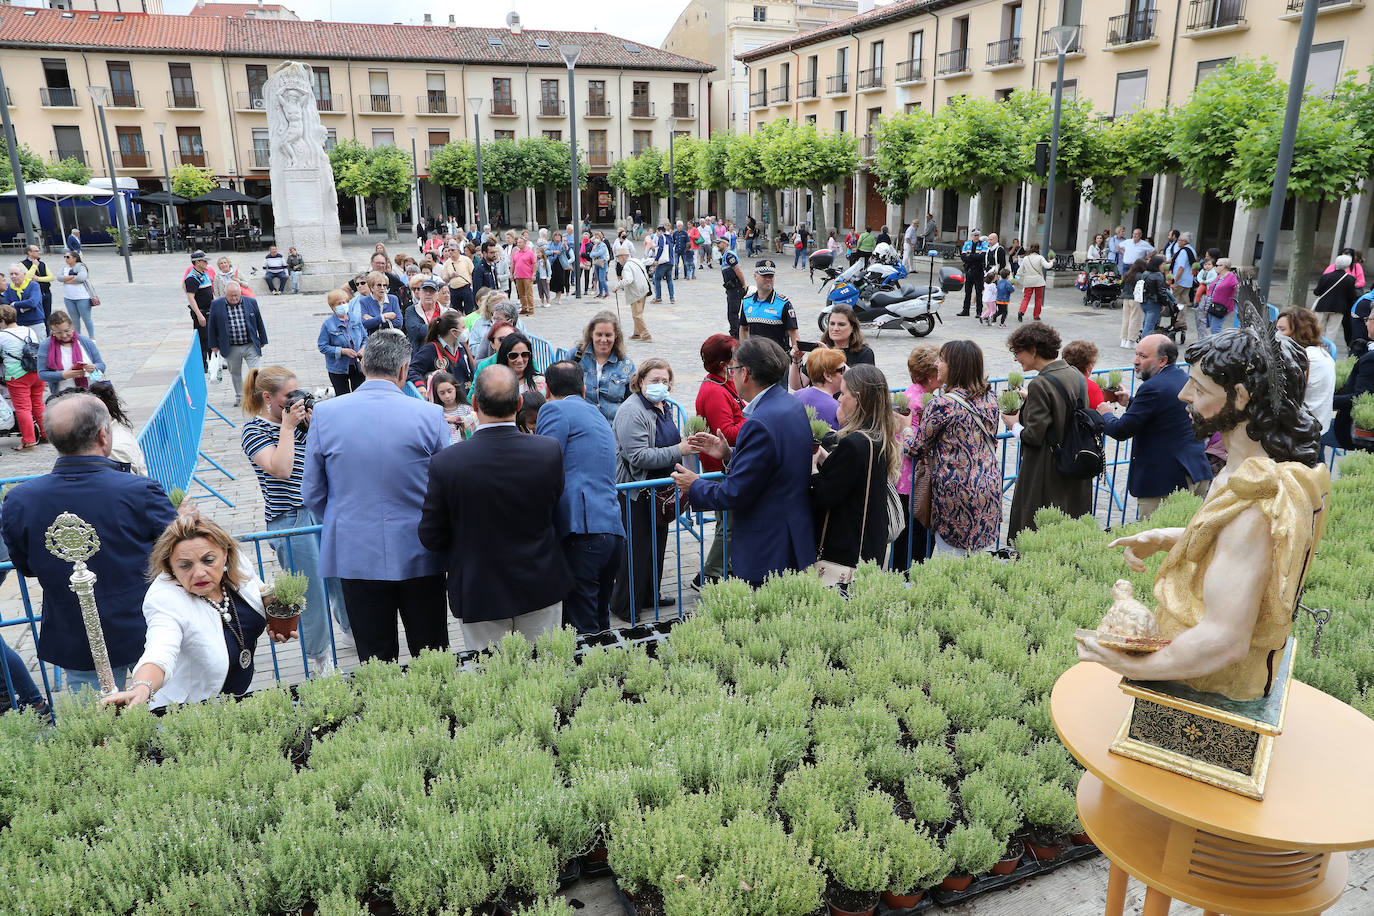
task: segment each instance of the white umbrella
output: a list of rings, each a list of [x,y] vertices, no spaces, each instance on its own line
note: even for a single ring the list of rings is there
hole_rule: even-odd
[[[55,179],[45,179],[38,181],[25,183],[24,189],[26,196],[54,201],[61,236],[65,239],[66,235],[60,205],[62,200],[79,198],[112,197],[112,191],[107,187],[103,188],[98,186],[76,184]],[[0,196],[17,197],[17,190],[11,189]]]

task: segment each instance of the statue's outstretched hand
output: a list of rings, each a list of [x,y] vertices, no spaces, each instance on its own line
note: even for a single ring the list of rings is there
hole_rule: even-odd
[[[1183,528],[1159,528],[1149,530],[1130,536],[1118,538],[1109,543],[1108,548],[1124,547],[1124,558],[1129,568],[1136,572],[1144,572],[1144,559],[1161,550],[1170,550],[1183,532]]]

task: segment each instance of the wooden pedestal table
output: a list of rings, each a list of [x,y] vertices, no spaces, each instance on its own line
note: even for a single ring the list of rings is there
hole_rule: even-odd
[[[1318,914],[1338,900],[1346,884],[1346,850],[1374,847],[1374,781],[1369,778],[1369,761],[1374,758],[1374,723],[1352,708],[1300,682],[1293,680],[1284,733],[1276,738],[1263,802],[1108,752],[1132,701],[1118,687],[1120,676],[1099,665],[1081,662],[1062,676],[1054,687],[1050,705],[1056,728],[1065,746],[1087,769],[1078,787],[1078,808],[1085,830],[1111,862],[1105,914],[1122,915],[1129,873],[1148,886],[1143,916],[1164,916],[1175,898],[1215,915]]]

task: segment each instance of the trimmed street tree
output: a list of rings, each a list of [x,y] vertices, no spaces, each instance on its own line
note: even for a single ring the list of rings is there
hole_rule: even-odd
[[[679,219],[683,218],[683,208],[680,201],[687,196],[693,196],[702,186],[698,165],[701,141],[691,137],[674,139],[672,155],[673,189],[675,200],[669,212]],[[663,161],[665,184],[666,186],[669,163],[668,155],[664,154]]]
[[[361,158],[352,149],[339,159],[341,163],[346,162],[342,175],[338,175],[338,167],[331,151],[331,163],[335,165],[337,186],[346,194],[373,199],[379,216],[384,220],[388,241],[398,241],[396,217],[396,204],[409,200],[412,184],[412,163],[409,155],[393,145],[386,145],[363,150]]]
[[[1020,180],[1025,170],[1022,134],[1028,126],[1012,120],[1007,105],[979,97],[956,98],[929,119],[924,133],[919,137],[909,168],[911,180],[918,186],[953,190],[962,195],[979,197],[978,222],[990,225],[995,208],[994,191],[1009,180]]]
[[[758,192],[768,198],[767,229],[766,241],[770,243],[778,234],[778,210],[775,192],[777,188],[768,183],[764,161],[766,147],[771,134],[776,128],[772,124],[761,127],[755,134],[737,135],[730,145],[726,163],[726,173],[732,187]]]
[[[625,173],[625,190],[632,196],[647,196],[649,200],[649,212],[646,216],[651,226],[657,226],[662,223],[658,215],[659,200],[666,197],[666,155],[653,148],[648,148],[629,160]]]
[[[171,185],[172,193],[189,200],[204,195],[217,187],[213,172],[207,168],[199,167],[188,163],[184,163],[171,171]]]
[[[813,230],[818,237],[823,237],[828,228],[823,203],[823,185],[849,180],[859,165],[857,138],[850,134],[821,134],[813,124],[797,125],[781,120],[769,135],[764,155],[765,181],[778,188],[806,187],[812,194]]]
[[[68,157],[52,163],[47,168],[47,177],[74,184],[83,185],[89,182],[93,174],[92,170],[80,160],[74,157]]]
[[[921,136],[928,126],[931,116],[923,111],[894,114],[880,120],[875,129],[877,148],[871,164],[871,173],[881,197],[890,204],[900,204],[922,188],[913,180],[909,165],[913,160]]]
[[[27,145],[21,142],[19,146],[19,160],[21,173],[26,183],[41,180],[48,175],[48,164]],[[14,189],[14,181],[8,153],[8,147],[4,140],[0,137],[0,167],[4,167],[0,174],[0,192]]]
[[[1139,196],[1140,176],[1162,173],[1178,173],[1180,166],[1172,154],[1173,119],[1177,110],[1149,109],[1136,111],[1112,121],[1100,119],[1089,127],[1089,142],[1092,152],[1085,176],[1092,181],[1084,186],[1084,195],[1097,207],[1108,214],[1110,226],[1122,225],[1123,211],[1134,206]]]
[[[725,194],[731,187],[726,168],[733,135],[723,132],[716,132],[709,140],[699,144],[696,150],[696,166],[701,188],[716,193],[715,208],[707,207],[717,215],[723,217],[727,209]]]
[[[545,204],[549,223],[557,223],[556,194],[558,190],[571,188],[571,157],[569,144],[563,141],[545,137],[529,137],[517,141],[517,152],[519,159],[519,170],[523,179],[523,186],[541,190],[545,197]],[[579,150],[579,189],[586,187],[589,175],[587,159],[583,152]]]
[[[449,141],[431,157],[429,164],[429,173],[431,180],[443,187],[455,189],[474,189],[476,185],[475,153],[473,143],[467,140]]]

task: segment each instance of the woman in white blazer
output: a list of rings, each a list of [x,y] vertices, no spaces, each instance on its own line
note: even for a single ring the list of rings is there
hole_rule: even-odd
[[[253,654],[267,624],[262,595],[267,590],[232,537],[215,522],[193,514],[178,516],[161,535],[152,550],[149,564],[150,586],[142,606],[147,625],[144,650],[127,688],[104,699],[105,704],[165,706],[170,703],[200,702],[220,693],[239,695],[246,693],[253,678]],[[273,633],[273,640],[282,641],[290,637]]]

